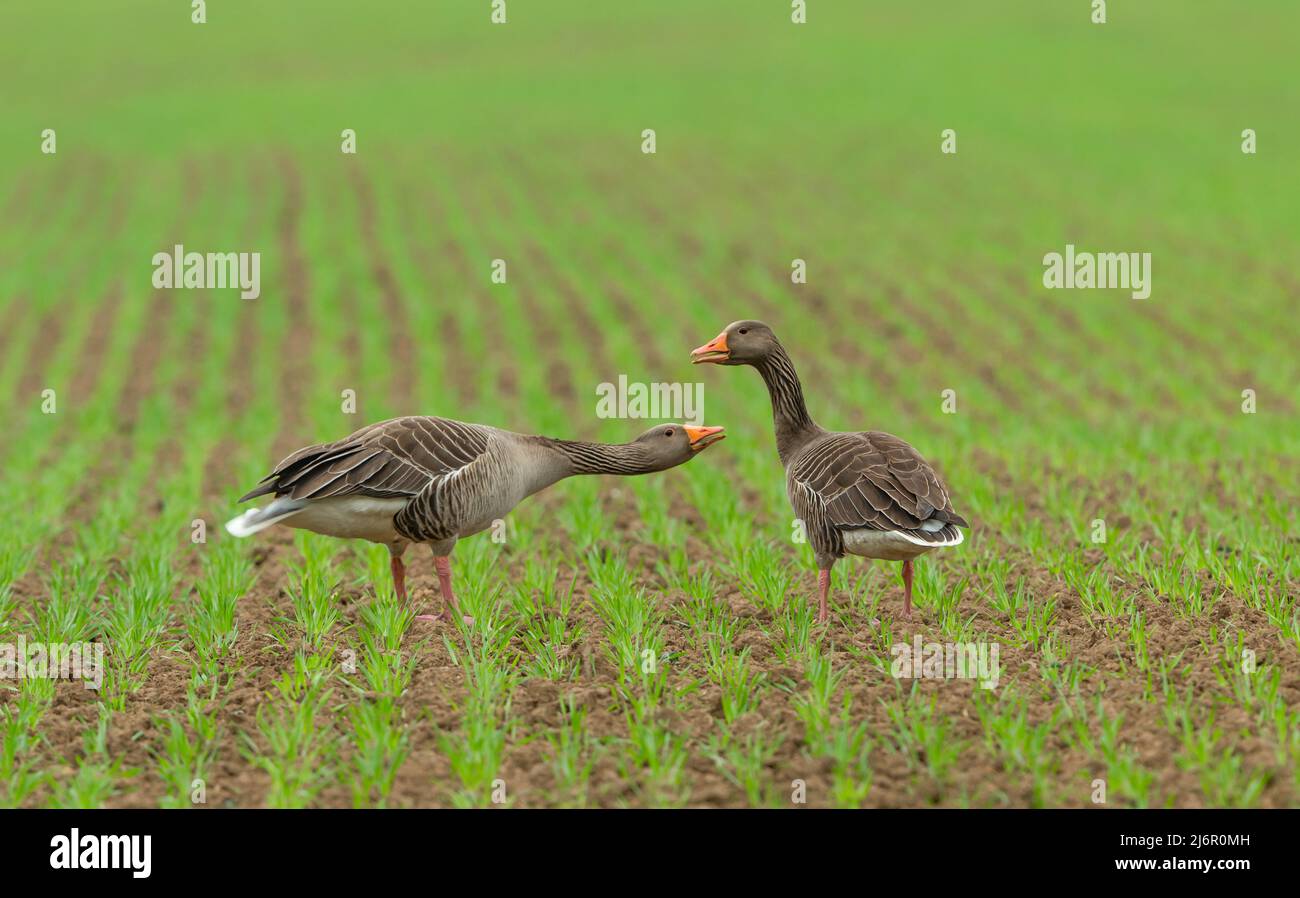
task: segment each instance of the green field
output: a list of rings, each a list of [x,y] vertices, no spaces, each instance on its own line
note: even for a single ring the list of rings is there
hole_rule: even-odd
[[[189,3],[8,1],[0,15],[0,399],[0,645],[96,643],[104,648],[101,688],[49,678],[0,678],[0,807],[663,806],[1094,806],[1130,806],[1300,806],[1300,363],[1297,350],[1300,83],[1292,75],[1300,9],[1291,1],[1111,0],[1106,25],[1092,25],[1086,0],[899,3],[809,0],[807,24],[794,25],[788,1],[508,0],[508,23],[491,24],[491,2],[208,2],[206,24],[191,23]],[[705,422],[727,426],[728,439],[688,465],[649,478],[572,478],[518,507],[502,543],[481,534],[458,545],[452,561],[472,626],[414,623],[393,592],[386,549],[276,528],[239,541],[222,530],[239,497],[288,452],[399,414],[437,415],[559,437],[626,441],[657,421],[597,418],[597,385],[628,381],[704,383]],[[834,567],[831,623],[817,626],[812,551],[795,541],[763,383],[753,371],[690,366],[689,351],[741,317],[769,322],[799,367],[812,415],[832,430],[887,430],[913,443],[943,474],[970,529],[965,544],[917,563],[917,616],[904,621],[898,564],[849,559]],[[202,252],[260,252],[262,291],[153,289],[151,257],[177,244]],[[1065,249],[1151,253],[1152,292],[1045,289],[1043,256]],[[999,646],[1000,683],[891,676],[893,647],[921,641]],[[417,611],[439,601],[431,556],[406,554]],[[343,129],[355,129],[357,153],[341,153]],[[956,131],[957,153],[940,152],[944,129]]]

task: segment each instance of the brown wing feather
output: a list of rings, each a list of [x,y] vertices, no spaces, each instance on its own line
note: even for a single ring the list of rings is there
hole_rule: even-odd
[[[256,489],[241,498],[240,502],[270,493],[297,499],[312,499],[356,494],[379,497],[414,496],[434,478],[458,470],[485,452],[489,432],[479,426],[441,418],[410,416],[373,424],[338,441],[299,449],[281,461]]]
[[[941,479],[915,449],[899,438],[879,432],[833,434],[813,446],[793,463],[790,476],[821,498],[829,524],[841,528],[866,528],[878,530],[915,530],[923,521],[936,519],[944,523],[965,527],[970,525],[953,509],[946,489]]]

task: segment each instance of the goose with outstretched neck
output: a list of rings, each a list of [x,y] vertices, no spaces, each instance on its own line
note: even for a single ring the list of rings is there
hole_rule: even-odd
[[[715,338],[691,353],[695,364],[746,365],[756,368],[767,385],[773,412],[777,451],[786,471],[787,494],[798,519],[802,520],[817,563],[819,596],[818,621],[827,621],[830,571],[837,560],[851,554],[869,558],[901,561],[904,587],[904,617],[911,617],[913,559],[936,548],[956,546],[964,540],[960,528],[970,526],[953,508],[944,482],[912,446],[895,436],[880,432],[832,432],[817,426],[807,411],[799,378],[786,351],[768,326],[758,321],[736,321]]]
[[[335,537],[363,539],[388,546],[396,595],[406,602],[404,551],[413,542],[431,546],[445,606],[438,615],[419,615],[416,620],[448,619],[457,605],[451,582],[450,555],[456,541],[490,528],[525,498],[565,478],[578,475],[636,475],[663,471],[684,463],[724,436],[722,427],[669,424],[656,426],[626,444],[589,443],[520,434],[496,428],[436,417],[406,416],[374,424],[335,442],[306,447],[289,455],[240,502],[270,494],[274,499],[263,508],[249,510],[225,525],[232,535],[245,537],[277,523]]]

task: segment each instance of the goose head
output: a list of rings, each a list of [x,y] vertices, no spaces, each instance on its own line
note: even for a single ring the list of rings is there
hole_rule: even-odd
[[[723,426],[697,426],[672,423],[659,425],[648,430],[639,436],[634,443],[653,470],[664,470],[687,462],[709,445],[724,439]]]
[[[691,356],[693,364],[709,363],[725,365],[755,365],[768,355],[779,345],[771,329],[764,323],[752,320],[742,320],[731,323],[714,339],[692,351]]]

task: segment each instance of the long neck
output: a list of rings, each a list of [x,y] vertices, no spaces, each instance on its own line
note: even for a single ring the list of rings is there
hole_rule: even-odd
[[[642,447],[637,444],[604,444],[543,438],[543,442],[548,448],[555,463],[555,480],[570,476],[595,474],[632,475],[649,473],[660,469],[652,463]]]
[[[781,344],[777,344],[756,366],[767,387],[772,407],[778,452],[784,464],[810,439],[821,432],[807,411],[800,382],[794,366]]]

